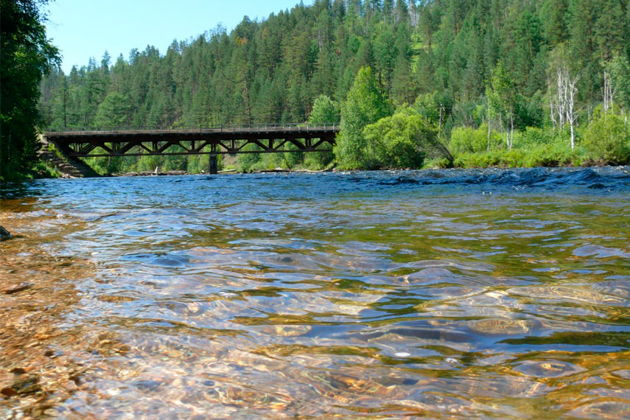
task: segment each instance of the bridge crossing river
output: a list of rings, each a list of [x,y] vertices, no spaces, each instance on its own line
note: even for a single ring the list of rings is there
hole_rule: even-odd
[[[310,152],[331,151],[339,130],[339,126],[320,126],[316,127],[295,125],[239,128],[189,129],[167,130],[134,130],[50,132],[43,134],[47,141],[56,145],[63,154],[71,158],[157,155],[161,156],[174,155],[196,155],[205,154],[210,155],[210,172],[216,173],[216,156],[220,154]]]

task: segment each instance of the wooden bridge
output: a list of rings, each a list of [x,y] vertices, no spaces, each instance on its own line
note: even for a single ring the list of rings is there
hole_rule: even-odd
[[[190,130],[138,130],[49,132],[44,134],[46,140],[56,145],[61,152],[70,158],[156,155],[160,156],[177,155],[210,155],[210,173],[217,173],[217,155],[222,154],[306,152],[320,152],[331,151],[340,128],[333,126],[311,127],[307,126],[289,125],[291,126],[271,126],[251,128],[225,128]]]

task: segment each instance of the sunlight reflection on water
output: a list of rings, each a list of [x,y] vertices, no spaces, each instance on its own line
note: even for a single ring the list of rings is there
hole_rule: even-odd
[[[58,416],[76,413],[106,418],[126,415],[190,417],[200,415],[239,417],[264,416],[436,416],[529,417],[561,415],[619,418],[630,413],[630,357],[628,233],[629,178],[626,169],[595,170],[463,171],[132,178],[37,182],[29,193],[39,198],[30,214],[46,209],[84,227],[60,238],[40,224],[49,253],[92,259],[96,271],[74,285],[81,299],[65,314],[65,329],[94,337],[104,333],[124,350],[112,352],[94,351],[83,379],[84,388],[52,409]]]

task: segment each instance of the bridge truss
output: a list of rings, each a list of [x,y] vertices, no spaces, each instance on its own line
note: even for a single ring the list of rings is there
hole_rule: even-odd
[[[56,145],[61,152],[72,158],[157,155],[161,156],[176,155],[206,155],[257,153],[320,152],[331,151],[339,129],[335,127],[276,127],[196,130],[136,130],[114,131],[81,131],[51,132],[45,134],[46,139]]]

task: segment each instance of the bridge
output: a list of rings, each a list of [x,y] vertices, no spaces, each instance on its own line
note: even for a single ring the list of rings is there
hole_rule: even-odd
[[[339,131],[338,126],[327,126],[315,127],[295,125],[287,126],[270,126],[250,128],[220,128],[191,130],[187,129],[171,130],[125,130],[103,131],[75,131],[49,132],[44,134],[45,140],[54,144],[65,155],[71,159],[90,157],[110,157],[155,155],[159,156],[178,155],[210,155],[210,173],[217,173],[217,156],[221,154],[311,152],[322,152],[331,151],[335,143],[335,138]]]

